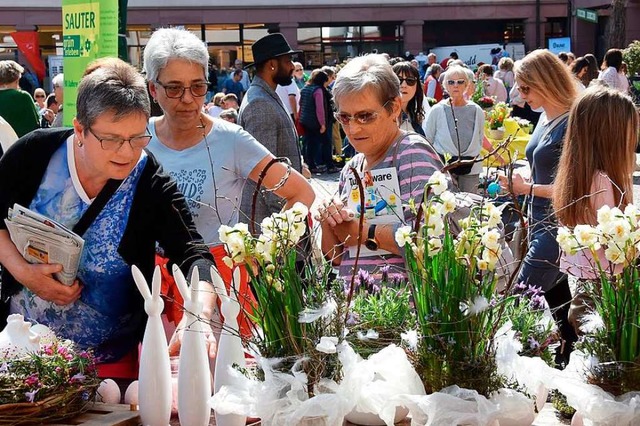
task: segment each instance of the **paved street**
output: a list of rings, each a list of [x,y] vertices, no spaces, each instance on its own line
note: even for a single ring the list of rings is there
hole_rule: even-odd
[[[316,204],[322,200],[337,194],[339,173],[332,174],[314,175],[310,181],[317,195]],[[634,184],[633,191],[634,193],[633,198],[635,203],[640,203],[640,154],[636,154],[636,158],[637,170],[634,174]]]

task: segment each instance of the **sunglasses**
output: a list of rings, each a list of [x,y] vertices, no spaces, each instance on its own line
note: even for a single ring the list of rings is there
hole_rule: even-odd
[[[45,98],[45,96],[43,95],[35,95],[35,98]]]
[[[529,86],[521,85],[523,86],[519,85],[518,84],[517,88],[519,92],[525,95],[528,95],[531,89]]]
[[[418,81],[419,80],[413,77],[407,77],[405,78],[399,77],[398,76],[399,80],[401,86],[403,82],[406,82],[408,86],[413,86],[417,84]]]
[[[353,115],[348,114],[339,112],[333,113],[336,120],[344,126],[350,125],[353,120],[360,125],[366,125],[371,123],[375,121],[381,112],[391,100],[389,100],[383,105],[381,110],[377,112],[375,111],[365,111],[359,112]]]
[[[447,84],[451,86],[458,85],[464,85],[468,82],[467,81],[463,79],[458,79],[460,80],[447,80]]]

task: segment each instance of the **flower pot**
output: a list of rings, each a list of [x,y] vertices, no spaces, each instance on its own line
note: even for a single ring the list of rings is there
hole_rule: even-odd
[[[355,425],[364,426],[384,426],[385,422],[376,414],[372,413],[365,413],[353,410],[345,416],[345,420]],[[394,419],[394,424],[400,422],[406,418],[409,412],[409,410],[404,407],[396,407],[396,411]]]
[[[491,139],[494,139],[499,140],[503,139],[505,134],[505,130],[502,128],[498,129],[490,129],[489,131],[489,135]]]

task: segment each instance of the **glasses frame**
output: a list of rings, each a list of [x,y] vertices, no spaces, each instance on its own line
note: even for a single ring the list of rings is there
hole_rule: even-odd
[[[381,112],[385,109],[388,103],[392,101],[392,99],[390,99],[383,104],[382,108],[378,111],[365,111],[359,112],[354,115],[349,115],[339,112],[335,112],[334,115],[335,119],[343,126],[350,126],[352,122],[356,121],[358,125],[367,125],[371,124],[376,121]],[[361,117],[357,116],[364,113],[371,114],[371,118],[366,121],[361,121]],[[343,117],[347,119],[346,124],[341,118]]]
[[[462,79],[459,79],[455,80],[448,80],[446,81],[447,85],[454,86],[459,86],[468,84],[469,81],[467,80]]]
[[[172,85],[166,85],[155,79],[155,83],[162,87],[165,91],[165,95],[170,99],[181,99],[188,88],[191,95],[196,98],[200,98],[206,96],[208,89],[209,82],[205,80],[201,82],[193,84],[190,86],[184,86],[174,85],[177,87],[181,87],[181,92],[179,96],[170,96],[167,90],[167,86],[174,86]],[[198,95],[193,92],[192,86],[202,84],[208,87],[202,95]]]
[[[125,142],[129,143],[132,149],[144,149],[150,142],[153,137],[151,134],[140,136],[136,136],[128,139],[124,138],[100,138],[92,131],[90,127],[85,128],[99,141],[101,147],[104,151],[115,152],[119,151],[121,149]],[[106,141],[118,141],[118,145],[116,149],[111,149],[105,148],[104,143]],[[146,137],[147,141],[143,146],[137,147],[131,142],[135,139],[140,139]],[[146,132],[150,133],[147,127]]]
[[[403,82],[406,82],[408,86],[412,87],[416,85],[418,83],[418,79],[414,77],[402,77],[398,76],[398,78],[401,86]],[[411,81],[411,82],[409,81],[410,79]]]

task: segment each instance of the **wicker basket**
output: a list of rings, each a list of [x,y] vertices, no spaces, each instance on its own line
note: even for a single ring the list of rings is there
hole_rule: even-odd
[[[0,404],[0,425],[17,425],[38,424],[46,422],[55,422],[74,417],[86,411],[94,401],[96,392],[99,385],[99,380],[95,383],[85,384],[83,386],[71,388],[61,392],[49,396],[39,401],[31,403],[22,403]]]

